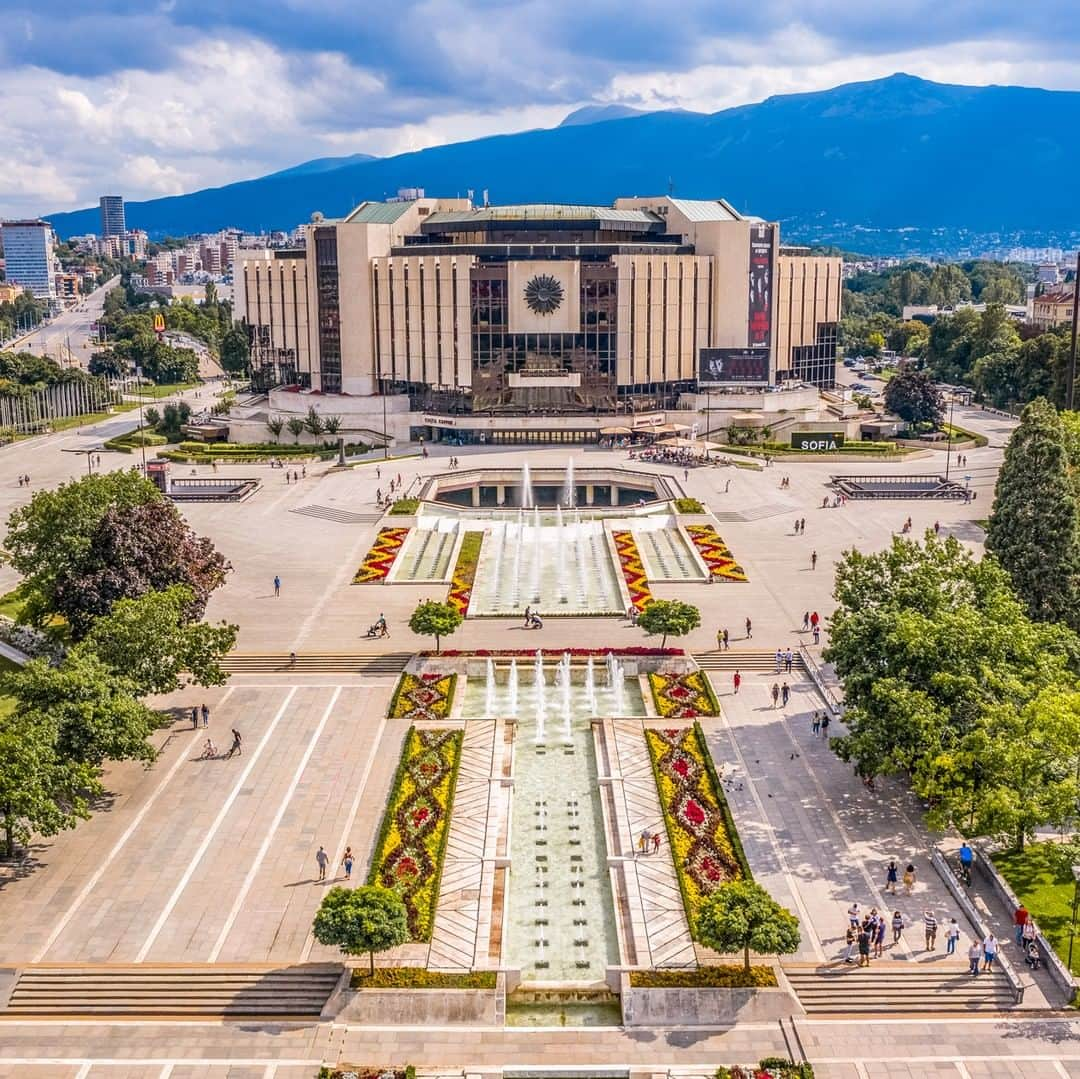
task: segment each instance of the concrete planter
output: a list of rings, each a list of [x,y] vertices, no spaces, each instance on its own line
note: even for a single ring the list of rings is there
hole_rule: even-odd
[[[621,998],[624,1025],[628,1027],[676,1027],[702,1025],[722,1026],[748,1022],[769,1022],[794,1015],[804,1014],[804,1010],[788,990],[780,987],[739,989],[699,988],[659,989],[631,988],[629,974],[622,977]]]
[[[345,990],[340,996],[340,1006],[334,1017],[337,1021],[371,1025],[496,1025],[503,1010],[499,1005],[500,990],[495,988],[482,990],[440,989],[383,989]]]

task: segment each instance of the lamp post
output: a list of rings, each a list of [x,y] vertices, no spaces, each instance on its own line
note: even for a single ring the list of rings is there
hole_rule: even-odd
[[[952,440],[953,436],[953,415],[955,404],[955,391],[950,396],[949,420],[947,436],[947,458],[945,479],[948,481],[950,473]]]
[[[1073,951],[1078,903],[1080,903],[1080,865],[1075,865],[1071,867],[1074,880],[1074,893],[1071,914],[1069,944],[1067,966],[1071,973],[1072,969]]]

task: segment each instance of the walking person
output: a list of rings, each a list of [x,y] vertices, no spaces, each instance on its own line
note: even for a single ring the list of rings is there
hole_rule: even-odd
[[[898,880],[898,868],[894,860],[890,860],[887,871],[886,891],[891,894],[895,894]]]
[[[819,712],[815,710],[812,717],[812,733],[815,737],[820,733],[821,721],[821,717]]]
[[[804,632],[808,630],[810,621],[810,615],[809,611],[805,611],[803,618],[802,629]]]
[[[648,846],[651,840],[651,834],[647,830],[643,830],[638,837],[638,852],[641,854],[648,854]]]
[[[980,971],[980,961],[982,957],[982,946],[978,940],[974,940],[968,950],[969,970],[969,974],[976,977]]]
[[[738,694],[742,679],[740,672],[736,670],[733,676],[733,680],[734,694]]]
[[[886,922],[883,915],[879,915],[874,930],[874,954],[875,958],[881,958],[883,955],[883,951],[886,929]]]
[[[529,625],[532,613],[530,605],[527,605],[524,612],[524,624],[527,629]],[[628,619],[631,618],[632,607],[628,609]]]
[[[210,710],[205,702],[201,707],[201,711],[202,725],[204,729],[209,727],[208,726],[210,715]]]
[[[724,641],[723,638],[723,630],[719,629],[718,630],[716,635],[717,639],[717,650],[718,652],[723,650]]]
[[[193,729],[197,729],[199,725],[199,709],[197,705],[191,708],[191,720]]]
[[[657,833],[652,834],[652,851],[654,854],[659,852],[661,841],[661,835]]]
[[[903,882],[905,893],[911,896],[916,878],[916,869],[913,863],[908,862],[903,875]]]
[[[774,673],[780,673],[783,661],[783,655],[781,649],[777,648],[775,655],[775,664]]]
[[[892,927],[893,945],[900,943],[905,925],[905,920],[903,914],[898,910],[893,913],[891,923]]]
[[[990,972],[997,954],[998,948],[998,942],[991,931],[982,941],[983,961],[983,971]]]
[[[771,695],[773,703],[773,708],[777,707],[780,694],[780,688],[778,684],[774,683],[771,690]]]
[[[791,648],[789,647],[785,654],[785,669],[786,673],[791,673],[793,668],[793,653]]]
[[[823,739],[827,739],[828,735],[827,734],[830,718],[828,712],[824,711],[822,714],[821,723],[821,732]]]
[[[928,908],[923,911],[923,916],[925,940],[926,950],[936,950],[936,938],[938,926],[936,916],[933,911]]]
[[[745,620],[745,633],[746,639],[752,639],[752,621],[748,616]]]
[[[723,631],[723,646],[725,650],[729,650],[729,632],[726,627]]]
[[[343,856],[341,864],[345,871],[345,879],[350,881],[354,862],[354,856],[350,846],[347,846]]]
[[[782,706],[786,707],[789,701],[790,693],[790,689],[786,680],[781,687],[781,696]]]
[[[326,873],[329,857],[323,846],[320,845],[316,855],[316,860],[318,868],[318,881],[325,881],[326,877]]]
[[[868,922],[864,922],[858,931],[857,936],[857,940],[859,956],[859,966],[870,966],[870,948],[871,942],[870,927]]]
[[[856,930],[853,926],[849,925],[846,931],[845,940],[846,947],[843,956],[844,963],[850,963],[854,962],[854,955],[858,942],[858,935]]]
[[[1015,944],[1020,945],[1023,938],[1023,931],[1030,919],[1030,914],[1022,903],[1013,914]]]
[[[820,631],[819,626],[815,625],[812,631],[812,635],[813,643],[816,645],[820,642]]]
[[[231,732],[233,736],[233,740],[229,750],[226,755],[226,759],[231,759],[234,755],[242,755],[242,739],[239,731],[234,728]]]
[[[281,578],[276,574],[273,580],[274,592],[275,597],[280,596],[281,584]]]
[[[818,556],[816,550],[812,550],[810,558],[811,569],[816,571],[816,565],[818,560]]]
[[[946,929],[946,941],[947,955],[953,955],[956,950],[960,934],[959,926],[955,917],[952,917]]]

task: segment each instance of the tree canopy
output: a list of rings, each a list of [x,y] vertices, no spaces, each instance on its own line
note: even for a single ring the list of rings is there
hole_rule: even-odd
[[[792,954],[798,950],[801,939],[798,918],[779,904],[759,885],[752,881],[736,880],[719,886],[703,901],[698,913],[697,936],[704,945],[722,953],[744,952],[744,970],[750,971],[750,951],[762,955]]]
[[[884,401],[886,408],[911,424],[931,424],[936,428],[940,426],[944,417],[944,404],[941,392],[926,371],[906,370],[894,376],[885,386]]]
[[[695,607],[682,601],[672,600],[653,600],[639,615],[638,624],[648,635],[662,634],[661,648],[666,647],[667,636],[680,637],[686,635],[701,624],[700,611]]]
[[[1032,618],[1064,622],[1080,631],[1080,505],[1076,494],[1079,476],[1070,460],[1069,440],[1063,418],[1047,401],[1040,399],[1026,406],[1020,424],[1011,436],[998,477],[994,506],[987,529],[987,548],[1003,566]]]
[[[1004,715],[1046,716],[1047,701],[1070,688],[1080,666],[1080,639],[1063,625],[1032,622],[1011,589],[1007,575],[991,556],[978,561],[953,536],[941,540],[929,531],[923,543],[897,536],[886,550],[873,554],[847,551],[837,565],[834,613],[826,659],[833,662],[844,685],[847,733],[833,740],[833,748],[865,778],[889,772],[904,775],[929,806],[931,824],[991,829],[1022,843],[1029,817],[1006,819],[1003,789],[1014,781],[1009,771],[991,768],[992,761],[1017,750],[1007,743],[1017,738],[1015,723],[1003,723]],[[1044,755],[1043,782],[1052,783],[1060,762]],[[1050,734],[1028,730],[1028,741],[1062,744]],[[1080,749],[1080,738],[1066,754],[1071,765]],[[1037,709],[1033,704],[1044,693],[1050,694]]]
[[[370,954],[370,972],[374,973],[374,953],[384,951],[405,943],[410,939],[405,904],[395,890],[371,885],[350,889],[336,887],[327,892],[314,918],[313,935],[320,944],[339,947],[346,955]]]
[[[441,638],[451,635],[462,623],[464,617],[458,610],[447,603],[438,601],[425,601],[418,604],[410,617],[409,626],[413,633],[422,636],[434,636],[436,645],[436,651],[439,651]]]

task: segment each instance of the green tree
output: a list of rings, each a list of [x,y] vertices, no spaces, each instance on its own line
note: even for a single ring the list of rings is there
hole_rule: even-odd
[[[76,640],[85,637],[95,620],[107,614],[117,600],[131,599],[178,584],[187,586],[190,599],[183,607],[187,621],[201,619],[211,592],[222,585],[231,567],[209,539],[197,536],[171,503],[159,498],[141,505],[111,508],[103,515],[79,559],[69,564],[55,582],[52,595],[54,611],[65,617]]]
[[[394,890],[372,885],[350,889],[336,887],[327,892],[314,918],[313,935],[320,944],[338,947],[347,955],[369,954],[370,972],[374,975],[374,954],[406,943],[409,939],[406,908],[401,898]]]
[[[4,836],[4,856],[10,860],[16,855],[16,844],[27,844],[33,835],[51,836],[89,817],[88,799],[103,793],[97,772],[93,765],[61,759],[57,751],[55,726],[50,719],[36,712],[26,713],[19,711],[0,718],[0,823]]]
[[[684,636],[701,625],[700,611],[695,607],[682,601],[672,600],[654,600],[639,614],[638,623],[648,635],[662,634],[661,648],[666,647],[667,636],[679,637]]]
[[[285,426],[285,421],[279,416],[271,416],[267,421],[267,427],[274,437],[275,441],[279,439],[282,432]]]
[[[89,632],[78,648],[93,653],[115,673],[129,679],[137,696],[171,692],[181,686],[181,674],[186,672],[193,683],[204,686],[222,685],[227,677],[219,662],[235,644],[238,627],[224,623],[214,625],[190,621],[188,614],[196,598],[192,589],[184,585],[175,585],[160,591],[150,591],[135,599],[121,599],[113,603],[107,614],[95,620]]]
[[[57,611],[56,587],[87,554],[107,512],[163,500],[160,491],[134,469],[92,475],[64,484],[53,490],[36,491],[29,503],[11,513],[4,545],[14,569],[20,573],[28,600],[23,615],[24,621],[39,625]]]
[[[71,649],[58,667],[41,660],[33,660],[18,670],[0,676],[0,688],[17,702],[17,709],[27,723],[56,729],[55,747],[58,759],[99,766],[106,760],[154,760],[155,752],[147,739],[158,724],[158,715],[137,699],[135,683],[114,671],[95,655],[82,649]]]
[[[702,903],[697,920],[697,937],[705,946],[722,953],[743,952],[745,971],[750,971],[750,952],[760,955],[792,954],[797,951],[801,940],[798,919],[788,910],[780,905],[759,885],[752,881],[736,880],[719,886]]]
[[[440,650],[440,639],[450,635],[462,624],[463,616],[456,608],[444,602],[430,600],[419,603],[410,617],[409,626],[413,633],[422,636],[435,636],[436,652]]]
[[[314,406],[310,406],[306,416],[302,421],[304,429],[314,436],[317,436],[323,433],[325,429],[324,420]]]
[[[942,394],[927,371],[905,370],[890,379],[885,388],[883,398],[886,408],[913,425],[929,423],[938,428],[944,417],[944,407]]]
[[[293,436],[295,441],[299,442],[299,436],[305,431],[305,420],[299,417],[292,417],[287,420],[286,427]]]
[[[952,264],[943,264],[936,267],[931,275],[928,288],[928,297],[931,303],[943,307],[954,308],[957,304],[971,299],[972,293],[971,284],[967,276],[959,266]]]
[[[241,326],[235,326],[228,329],[221,338],[220,351],[221,362],[225,371],[231,374],[244,374],[248,369],[250,358],[250,346],[247,332]]]
[[[1020,423],[1009,440],[997,483],[994,507],[988,525],[986,545],[1009,574],[1014,587],[1033,618],[1043,621],[1061,621],[1080,629],[1080,521],[1078,517],[1077,482],[1070,469],[1065,427],[1058,412],[1042,398],[1024,407]]]

